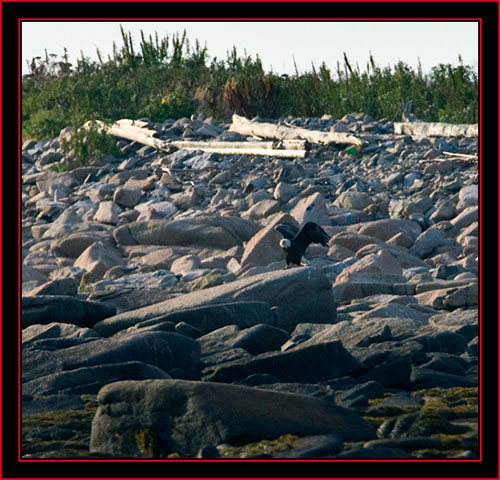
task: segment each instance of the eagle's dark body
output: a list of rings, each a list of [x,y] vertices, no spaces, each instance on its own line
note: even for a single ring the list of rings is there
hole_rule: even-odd
[[[300,229],[290,223],[283,223],[276,226],[276,229],[283,237],[279,245],[284,249],[286,262],[288,268],[291,264],[300,266],[302,258],[306,250],[311,243],[318,243],[326,247],[330,238],[326,232],[320,226],[313,222],[307,222]]]

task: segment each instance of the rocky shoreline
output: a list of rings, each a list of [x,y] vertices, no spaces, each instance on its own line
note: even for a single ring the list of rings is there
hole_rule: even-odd
[[[286,118],[274,122],[321,131],[347,132],[364,141],[360,152],[345,145],[311,145],[306,157],[293,159],[180,150],[167,153],[125,139],[116,140],[123,157],[102,156],[89,166],[79,166],[60,149],[68,128],[57,138],[22,145],[22,458],[457,458],[478,459],[478,262],[479,252],[477,138],[394,135],[392,122],[357,114],[341,118]],[[275,226],[283,222],[318,222],[331,237],[328,247],[312,244],[306,254],[309,266],[287,269]],[[202,116],[148,125],[162,139],[241,141],[249,140]]]

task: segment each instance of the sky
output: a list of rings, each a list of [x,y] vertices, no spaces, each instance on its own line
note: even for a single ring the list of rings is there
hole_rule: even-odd
[[[311,71],[313,65],[318,68],[323,61],[334,72],[338,61],[343,65],[344,51],[353,67],[357,63],[364,72],[371,53],[379,67],[393,66],[400,60],[417,69],[419,59],[425,74],[438,63],[458,64],[458,56],[462,55],[463,63],[478,69],[478,22],[445,22],[441,21],[405,22],[400,21],[386,22],[305,21],[293,22],[218,22],[212,21],[190,22],[163,22],[159,21],[145,22],[35,22],[23,21],[21,38],[22,72],[27,73],[26,60],[45,55],[45,49],[50,53],[62,55],[66,46],[70,61],[74,63],[82,51],[86,57],[97,59],[96,46],[105,58],[112,53],[113,41],[121,48],[120,24],[131,34],[138,48],[141,29],[147,37],[156,32],[161,37],[186,30],[188,38],[193,45],[197,38],[202,46],[207,46],[210,58],[226,59],[228,51],[235,45],[240,56],[245,52],[255,58],[258,54],[265,70],[281,74],[294,74],[296,64],[300,73]]]

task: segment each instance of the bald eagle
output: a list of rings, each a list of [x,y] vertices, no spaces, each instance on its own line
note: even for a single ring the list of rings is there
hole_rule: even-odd
[[[323,228],[313,222],[307,222],[300,229],[290,223],[286,223],[278,224],[275,228],[283,237],[280,241],[280,246],[284,249],[287,266],[284,268],[289,268],[291,264],[300,266],[302,258],[306,250],[311,243],[318,243],[326,247],[330,238]]]

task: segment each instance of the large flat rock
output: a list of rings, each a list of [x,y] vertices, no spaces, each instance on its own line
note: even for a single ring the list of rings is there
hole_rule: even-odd
[[[308,396],[263,390],[235,385],[178,380],[145,380],[112,383],[102,388],[98,395],[98,409],[92,423],[90,451],[103,454],[148,457],[164,457],[173,452],[194,455],[202,447],[224,443],[235,445],[276,438],[285,434],[304,435],[337,434],[344,441],[356,441],[374,439],[375,435],[373,427],[356,413],[325,401]]]
[[[130,233],[128,244],[123,234],[121,238],[124,244],[170,245],[211,247],[223,249],[239,245],[248,240],[259,231],[259,226],[255,222],[237,217],[209,216],[201,216],[192,218],[168,220],[133,222],[127,225]]]
[[[318,269],[306,267],[270,272],[248,277],[226,284],[193,292],[149,306],[116,315],[98,323],[94,328],[100,335],[111,335],[117,331],[131,326],[143,321],[164,316],[171,313],[205,306],[236,302],[265,302],[271,306],[278,306],[278,317],[274,326],[290,331],[299,323],[303,322],[318,323],[336,323],[336,305],[331,283],[323,272]]]
[[[204,371],[208,380],[214,381],[231,382],[241,380],[251,375],[258,374],[267,374],[272,375],[285,382],[303,382],[314,383],[355,373],[361,371],[361,363],[345,349],[340,341],[330,341],[296,348],[285,352],[274,352],[257,355],[251,358],[245,358],[223,363],[218,366],[210,367]]]
[[[23,381],[27,381],[54,373],[87,367],[117,364],[132,361],[142,362],[167,371],[173,368],[196,369],[200,358],[200,345],[193,339],[173,332],[151,331],[128,334],[120,334],[115,337],[99,339],[79,345],[49,352],[44,350],[32,349],[24,349],[22,356]]]
[[[247,328],[261,323],[273,326],[275,317],[273,312],[268,304],[264,302],[235,302],[221,304],[201,306],[169,313],[135,324],[132,328],[139,329],[166,322],[171,322],[172,324],[185,323],[194,327],[204,333],[208,333],[228,325],[232,325],[242,328]],[[109,322],[103,322],[98,327],[99,333],[104,336],[109,336],[122,329],[129,327],[130,319],[126,318],[125,319]]]
[[[116,313],[115,307],[105,303],[93,301],[87,301],[64,295],[41,295],[30,297],[23,297],[21,306],[22,310],[21,323],[22,328],[37,324],[49,324],[54,322],[67,323],[90,328],[99,321]]]

